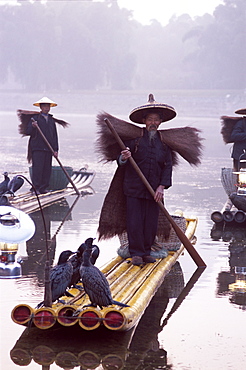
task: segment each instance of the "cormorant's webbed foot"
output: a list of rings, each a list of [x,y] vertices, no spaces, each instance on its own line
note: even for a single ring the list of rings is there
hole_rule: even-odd
[[[93,303],[85,305],[84,304],[83,308],[86,307],[97,307],[97,304]]]
[[[74,288],[79,289],[77,290],[82,291],[85,289],[80,285],[74,285]]]

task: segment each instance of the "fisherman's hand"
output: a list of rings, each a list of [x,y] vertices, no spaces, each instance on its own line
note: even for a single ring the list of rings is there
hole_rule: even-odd
[[[129,158],[131,157],[131,153],[129,148],[127,146],[126,149],[122,150],[121,153],[121,158],[124,162],[125,161]]]
[[[154,198],[156,202],[162,201],[164,196],[164,187],[163,185],[159,185],[155,192],[155,194]]]
[[[37,127],[38,126],[38,122],[34,120],[32,120],[32,125],[33,127]]]
[[[58,157],[58,152],[54,152],[53,155],[54,157]]]

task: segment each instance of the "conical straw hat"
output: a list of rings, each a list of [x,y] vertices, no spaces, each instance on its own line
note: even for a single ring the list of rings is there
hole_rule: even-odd
[[[50,107],[54,107],[57,106],[57,103],[56,103],[50,99],[46,97],[41,98],[39,101],[38,101],[32,104],[35,106],[40,106],[41,103],[50,104]]]
[[[162,123],[163,122],[173,119],[176,115],[177,114],[174,108],[171,106],[165,104],[159,103],[156,102],[154,98],[153,94],[149,94],[149,99],[147,103],[147,104],[140,106],[136,108],[131,111],[129,116],[130,120],[136,123],[143,124],[143,120],[146,116],[147,114],[152,113],[156,113],[160,115]]]

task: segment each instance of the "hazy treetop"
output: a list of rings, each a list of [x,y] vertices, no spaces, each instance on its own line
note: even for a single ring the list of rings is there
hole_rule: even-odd
[[[129,89],[246,89],[245,52],[246,31],[245,27],[246,11],[246,0],[226,0],[216,8],[213,15],[206,15],[193,19],[187,14],[172,18],[165,27],[154,20],[151,25],[145,26],[132,19],[131,13],[125,9],[120,9],[116,1],[93,2],[89,1],[48,1],[44,4],[39,1],[30,2],[22,0],[17,6],[0,5],[0,41],[1,45],[0,64],[0,87],[7,88],[14,86],[27,91],[65,89],[63,90]]]

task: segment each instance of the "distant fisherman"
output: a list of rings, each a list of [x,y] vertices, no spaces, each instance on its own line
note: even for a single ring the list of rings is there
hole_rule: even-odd
[[[226,116],[221,116],[221,121],[222,125],[221,132],[225,144],[233,143],[233,147],[232,151],[231,156],[233,160],[233,167],[234,171],[239,171],[239,164],[240,156],[242,157],[246,148],[246,108],[242,108],[235,111],[236,114],[242,115],[242,117]]]
[[[239,165],[240,156],[242,156],[246,150],[246,108],[244,109],[240,109],[234,112],[237,114],[243,115],[242,116],[236,123],[232,131],[230,139],[233,143],[234,142],[232,154],[234,168],[235,172],[240,170]],[[246,163],[245,166],[246,168]]]
[[[60,124],[65,128],[68,124],[67,122],[54,118],[49,112],[51,107],[58,106],[55,102],[46,97],[43,97],[32,105],[40,107],[40,112],[18,110],[17,113],[22,123],[19,128],[19,132],[23,135],[27,135],[30,136],[28,147],[28,158],[29,162],[32,162],[32,175],[31,173],[32,182],[38,194],[42,194],[48,191],[52,167],[52,154],[57,157],[59,148],[58,143],[58,137],[56,123]],[[38,129],[37,126],[38,126],[49,143],[53,150],[53,154]],[[33,187],[30,191],[34,191]]]
[[[32,105],[40,106],[41,112],[33,116],[34,121],[30,119],[27,129],[26,134],[30,135],[30,139],[29,143],[32,153],[32,182],[36,189],[38,193],[46,193],[48,188],[51,174],[52,164],[52,154],[50,150],[41,135],[37,129],[37,125],[39,126],[45,136],[55,152],[54,156],[58,156],[58,138],[56,126],[53,117],[49,113],[51,107],[57,106],[57,104],[47,98],[43,98]]]

